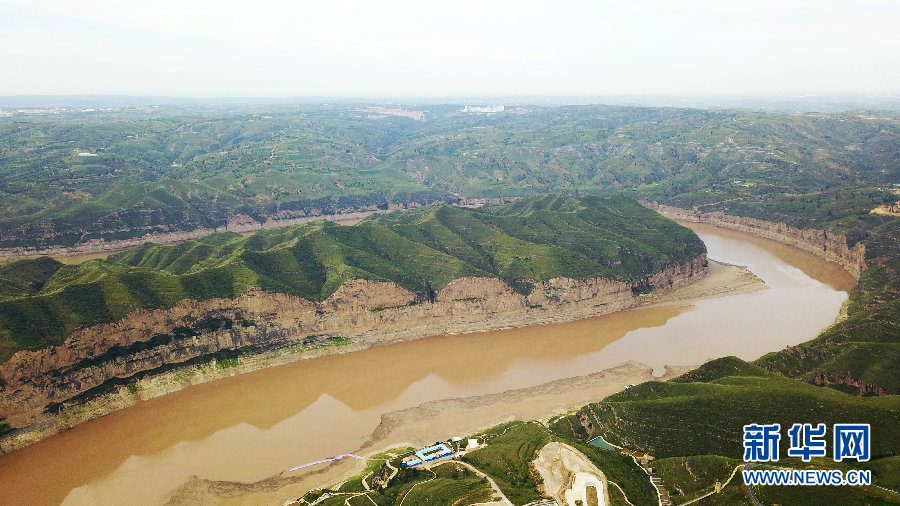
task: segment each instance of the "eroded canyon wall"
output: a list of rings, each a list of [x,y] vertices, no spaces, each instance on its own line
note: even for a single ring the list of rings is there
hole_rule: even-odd
[[[799,229],[780,222],[772,222],[751,218],[728,215],[722,212],[702,213],[652,202],[641,201],[641,204],[671,219],[688,222],[709,224],[726,229],[748,233],[755,236],[775,240],[814,254],[826,260],[840,264],[852,275],[858,279],[866,266],[865,258],[866,254],[864,244],[858,243],[851,248],[848,244],[845,236],[818,229]]]
[[[582,280],[559,278],[534,283],[534,290],[526,297],[498,278],[458,278],[436,293],[434,301],[417,299],[415,294],[393,283],[355,279],[347,281],[330,298],[318,303],[290,295],[254,289],[235,299],[183,300],[168,310],[136,310],[118,322],[93,326],[72,333],[62,345],[34,351],[20,351],[0,368],[0,421],[21,428],[47,422],[57,411],[85,401],[95,391],[112,381],[165,373],[174,367],[229,359],[221,353],[235,350],[245,354],[259,354],[292,346],[311,348],[338,336],[366,346],[435,335],[483,331],[605,314],[639,305],[641,297],[635,294],[630,283],[598,278]],[[700,255],[684,265],[673,265],[641,282],[659,294],[706,275],[706,255]],[[12,451],[17,444],[0,444],[0,452]],[[117,390],[124,382],[111,385]]]

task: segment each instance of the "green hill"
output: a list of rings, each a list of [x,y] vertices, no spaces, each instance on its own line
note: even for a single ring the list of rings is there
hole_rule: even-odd
[[[779,423],[782,428],[779,466],[821,469],[872,469],[874,484],[891,488],[897,487],[896,469],[900,442],[900,396],[862,397],[812,385],[772,373],[734,357],[726,357],[709,362],[691,372],[666,382],[647,382],[608,397],[600,402],[585,406],[575,413],[554,419],[549,428],[559,437],[580,441],[599,435],[611,443],[650,454],[658,458],[652,466],[676,497],[677,503],[711,490],[715,479],[724,481],[743,457],[743,425],[755,423]],[[824,423],[829,429],[835,423],[870,423],[872,461],[864,463],[834,463],[830,457],[814,459],[810,464],[785,456],[790,442],[785,432],[794,423]],[[870,486],[866,487],[758,487],[757,494],[769,504],[823,504],[838,500],[845,504],[885,504],[898,502],[895,494]],[[708,498],[709,504],[731,504],[749,502],[739,475],[724,493]],[[588,420],[591,424],[592,434],[584,428]]]
[[[49,257],[44,257],[33,260],[23,260],[11,262],[0,266],[0,300],[32,295],[39,293],[50,279],[63,264]]]
[[[626,198],[580,198],[547,196],[480,210],[438,205],[373,217],[351,228],[324,221],[245,236],[225,232],[171,246],[147,245],[103,259],[95,259],[76,265],[63,265],[46,258],[16,262],[0,269],[0,359],[5,360],[18,349],[35,349],[58,342],[78,327],[117,320],[136,308],[167,308],[186,298],[202,300],[217,297],[233,298],[253,287],[298,295],[313,301],[324,300],[349,278],[393,281],[425,298],[454,279],[464,276],[499,277],[524,294],[531,290],[533,281],[562,276],[582,279],[601,276],[642,286],[647,276],[675,263],[684,263],[706,250],[694,233]]]
[[[558,193],[579,195],[637,191],[642,197],[687,206],[700,204],[714,208],[731,202],[745,213],[766,214],[772,197],[789,196],[790,201],[776,204],[780,221],[817,211],[838,213],[850,199],[866,212],[888,195],[877,187],[897,181],[899,132],[896,112],[817,114],[606,106],[526,107],[510,113],[487,116],[459,114],[459,105],[428,105],[425,123],[403,118],[369,119],[360,104],[247,104],[220,107],[166,106],[150,111],[130,109],[84,114],[72,111],[53,115],[0,117],[0,247],[70,245],[96,238],[117,239],[157,232],[221,226],[238,213],[260,219],[293,213],[327,212],[469,198]]]
[[[666,382],[648,382],[609,397],[602,402],[587,406],[580,411],[587,415],[601,435],[609,442],[662,457],[697,455],[719,455],[731,458],[742,458],[742,426],[753,423],[780,423],[783,428],[796,423],[850,423],[854,420],[870,423],[872,427],[872,453],[877,458],[895,456],[898,450],[897,441],[900,424],[900,396],[861,397],[811,385],[765,371],[749,364],[735,366],[740,359],[728,357],[709,362],[689,376]],[[556,421],[553,427],[562,434],[586,438],[587,434],[575,415]],[[787,438],[782,438],[782,444],[786,446]]]
[[[900,251],[897,247],[900,242],[900,220],[894,219],[867,229],[867,267],[858,284],[851,293],[847,319],[823,331],[816,339],[788,349],[768,354],[757,360],[756,364],[775,372],[856,394],[900,394],[900,297]]]

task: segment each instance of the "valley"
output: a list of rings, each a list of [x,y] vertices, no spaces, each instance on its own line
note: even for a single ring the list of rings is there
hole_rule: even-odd
[[[541,106],[465,115],[452,105],[415,108],[416,115],[368,114],[358,104],[240,105],[229,108],[182,105],[5,115],[0,121],[0,337],[0,497],[5,502],[84,504],[139,497],[138,503],[282,503],[289,498],[368,501],[387,505],[416,489],[414,497],[487,497],[468,473],[488,473],[502,495],[520,502],[546,497],[528,464],[548,444],[565,444],[606,476],[611,504],[665,495],[677,504],[704,495],[711,505],[748,502],[751,491],[735,478],[718,492],[709,487],[737,472],[740,426],[758,415],[785,423],[822,411],[829,422],[861,416],[877,430],[872,486],[839,491],[847,505],[893,500],[898,419],[898,222],[889,211],[897,193],[897,113],[793,113],[607,106]],[[437,438],[474,436],[499,442],[451,471],[406,472],[380,496],[356,491],[361,463],[343,460],[289,475],[283,470],[349,451],[371,458],[391,449],[426,446]],[[823,502],[821,491],[756,486],[753,493],[771,503]],[[633,458],[584,444],[599,435],[607,442],[657,458],[655,486]],[[517,482],[498,475],[497,464],[517,469]],[[699,425],[718,435],[708,439],[693,437]]]
[[[282,468],[360,447],[374,450],[401,442],[427,441],[485,427],[511,416],[542,418],[614,392],[625,385],[653,379],[675,365],[695,366],[713,356],[738,353],[750,360],[771,349],[809,339],[834,320],[846,295],[827,282],[845,290],[854,281],[837,266],[822,271],[828,264],[807,253],[795,250],[791,275],[779,274],[786,264],[777,257],[792,248],[742,235],[731,237],[700,232],[714,258],[759,265],[758,274],[769,285],[767,289],[727,295],[706,300],[675,300],[671,306],[663,296],[660,306],[617,313],[569,323],[532,326],[502,331],[431,338],[307,360],[206,383],[141,403],[83,425],[1,458],[0,465],[33,467],[38,459],[63,452],[74,457],[89,438],[107,438],[111,429],[134,442],[114,444],[118,456],[89,482],[97,484],[76,490],[69,500],[83,502],[115,497],[119,486],[134,487],[128,476],[141,477],[148,499],[164,492],[165,483],[182,480],[171,474],[179,468],[194,475],[202,466],[205,479],[259,480]],[[772,318],[773,306],[790,313],[817,309],[819,316],[800,331],[789,318]],[[248,437],[263,455],[281,454],[280,459],[252,472],[246,453]],[[774,329],[759,332],[772,337],[766,342],[733,334],[743,328],[753,334],[762,321],[769,321]],[[104,479],[131,454],[146,455]],[[735,323],[729,304],[755,323]],[[245,443],[224,446],[216,442],[227,434]],[[138,461],[169,469],[160,475],[161,468],[131,469]],[[241,473],[231,475],[227,462],[241,462]],[[295,442],[302,433],[310,442],[284,446],[285,437]],[[258,491],[271,499],[287,491]],[[798,288],[821,295],[796,297]],[[291,490],[313,485],[304,477]],[[218,447],[213,460],[204,460],[204,453]],[[749,310],[748,302],[761,297],[757,310]],[[153,388],[153,381],[142,383],[138,393]],[[130,394],[123,388],[115,399],[127,399]],[[239,392],[246,392],[246,401],[234,402]],[[226,447],[238,454],[222,459]],[[22,493],[31,487],[26,480],[17,490]],[[349,381],[354,376],[364,382],[357,387]],[[173,451],[180,466],[171,468]],[[159,434],[160,440],[146,439],[148,434]],[[192,441],[189,449],[176,441]],[[170,432],[183,426],[189,433]],[[158,481],[146,481],[149,475],[157,476]],[[380,414],[399,410],[395,416]],[[446,397],[464,400],[440,401]]]

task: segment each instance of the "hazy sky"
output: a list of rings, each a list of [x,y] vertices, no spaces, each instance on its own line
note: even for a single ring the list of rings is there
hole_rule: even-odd
[[[336,0],[309,2],[244,1],[0,0],[0,94],[113,94],[199,96],[597,95],[629,93],[900,92],[900,0],[872,1],[633,1],[543,2]]]

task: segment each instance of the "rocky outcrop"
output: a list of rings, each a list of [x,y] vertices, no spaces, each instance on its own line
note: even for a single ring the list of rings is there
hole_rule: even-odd
[[[859,380],[847,373],[841,374],[830,374],[822,371],[815,373],[810,383],[819,386],[846,386],[858,390],[858,395],[862,396],[873,395],[883,396],[889,394],[886,390],[878,384]]]
[[[637,306],[642,300],[631,284],[602,278],[580,280],[560,278],[537,282],[529,296],[523,296],[500,279],[467,277],[454,280],[435,294],[434,301],[417,299],[415,294],[393,283],[355,279],[346,281],[331,297],[319,303],[286,294],[252,290],[235,299],[183,300],[168,310],[136,310],[118,322],[93,326],[72,333],[63,344],[40,350],[18,352],[0,368],[0,420],[15,427],[46,426],[60,409],[63,414],[99,393],[114,392],[126,383],[170,371],[176,366],[191,367],[232,359],[240,354],[249,358],[286,348],[338,350],[357,349],[383,343],[437,335],[483,331],[594,316]],[[652,287],[655,292],[664,292],[706,275],[705,253],[685,264],[671,266],[639,283],[641,287]],[[348,348],[322,346],[338,336],[354,344]],[[21,444],[0,443],[0,452],[8,452]],[[294,361],[307,355],[299,352],[291,357]],[[258,368],[273,364],[258,360]],[[34,438],[18,438],[31,443]]]
[[[687,222],[711,224],[723,228],[748,233],[752,235],[785,243],[814,254],[826,260],[840,264],[852,275],[858,279],[866,267],[865,256],[865,246],[861,243],[849,247],[845,236],[818,229],[799,229],[782,223],[772,222],[751,218],[728,215],[722,212],[702,213],[642,200],[641,204],[669,218]]]

